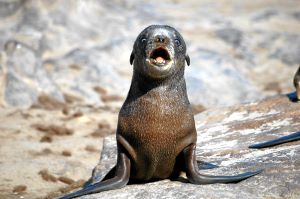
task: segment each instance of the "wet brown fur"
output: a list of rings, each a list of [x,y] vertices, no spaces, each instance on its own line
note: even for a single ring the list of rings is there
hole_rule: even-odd
[[[182,55],[175,56],[176,64],[175,71],[170,72],[170,75],[162,79],[149,78],[137,69],[139,62],[135,62],[134,67],[135,67],[130,90],[127,98],[123,105],[119,114],[119,121],[117,131],[117,137],[118,145],[124,147],[128,153],[131,161],[131,179],[146,181],[153,179],[164,179],[169,177],[177,171],[182,170],[181,166],[185,162],[179,162],[178,155],[182,152],[184,148],[193,143],[196,143],[196,132],[193,114],[187,95],[184,77],[185,60],[186,54],[184,40],[180,41],[184,47],[181,51],[175,52]],[[135,59],[141,59],[139,54],[135,52]]]
[[[117,133],[117,139],[122,146],[121,137],[127,141],[131,147],[124,147],[128,152],[131,158],[132,164],[131,178],[141,180],[148,180],[154,178],[164,179],[169,177],[182,163],[175,164],[176,158],[184,148],[193,143],[196,143],[196,133],[193,113],[188,100],[185,87],[185,82],[183,78],[183,74],[179,75],[175,78],[168,80],[153,88],[146,88],[142,85],[148,85],[148,83],[138,77],[134,77],[132,86],[129,95],[122,108],[119,115],[119,121]]]

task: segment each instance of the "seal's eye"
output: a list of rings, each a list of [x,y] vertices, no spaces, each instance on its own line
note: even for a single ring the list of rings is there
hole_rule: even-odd
[[[145,43],[146,41],[145,37],[144,39],[143,37],[141,40],[142,43]]]
[[[180,39],[175,39],[175,44],[178,46],[182,45],[180,44],[182,43],[178,40]]]

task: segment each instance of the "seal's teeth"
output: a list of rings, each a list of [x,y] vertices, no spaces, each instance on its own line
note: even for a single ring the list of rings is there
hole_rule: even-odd
[[[151,63],[158,66],[163,66],[169,63],[170,62],[162,57],[159,56],[155,58],[150,58],[150,63]]]

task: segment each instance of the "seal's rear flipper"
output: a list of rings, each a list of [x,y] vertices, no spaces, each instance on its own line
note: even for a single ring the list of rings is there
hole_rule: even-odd
[[[240,174],[232,176],[215,176],[205,175],[197,173],[197,175],[192,176],[188,177],[189,181],[194,184],[206,184],[225,183],[237,183],[251,177],[256,175],[262,172],[264,170],[257,170],[259,171],[251,172],[247,172]]]
[[[249,148],[258,149],[263,148],[270,147],[281,144],[294,141],[300,140],[300,130],[299,132],[293,133],[289,135],[285,136],[272,140],[256,144],[250,145]]]
[[[236,183],[241,181],[258,174],[262,172],[264,170],[260,170],[253,172],[248,172],[232,176],[213,176],[200,174],[195,163],[196,163],[195,156],[195,144],[192,144],[184,149],[183,153],[184,153],[185,164],[186,170],[186,174],[189,181],[194,184],[204,184],[225,183]]]

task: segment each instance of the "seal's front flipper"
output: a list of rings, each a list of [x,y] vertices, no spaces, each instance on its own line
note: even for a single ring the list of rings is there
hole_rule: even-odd
[[[120,153],[118,159],[115,176],[113,178],[109,179],[84,187],[84,188],[73,193],[68,194],[58,198],[56,199],[68,199],[75,198],[81,196],[100,192],[119,188],[123,187],[128,183],[130,175],[130,160],[125,153]]]
[[[253,172],[248,172],[233,176],[213,176],[200,174],[198,170],[196,165],[195,150],[195,144],[192,144],[184,149],[183,153],[184,153],[185,164],[186,168],[186,174],[189,181],[194,184],[204,184],[225,183],[235,183],[241,181],[258,174],[262,172],[262,170],[260,170]]]
[[[108,179],[113,178],[115,175],[116,170],[116,166],[115,166],[111,169],[110,169],[108,173],[104,176],[102,180],[98,180],[100,181],[104,181]],[[83,187],[87,187],[98,182],[99,181],[95,181],[94,182],[93,177],[95,174],[95,168],[93,171],[93,176],[91,177],[90,178],[84,185]]]
[[[289,135],[285,136],[283,136],[279,138],[272,140],[256,144],[250,145],[249,148],[259,149],[262,148],[270,147],[281,144],[294,141],[300,140],[300,130],[299,132],[293,133]]]

